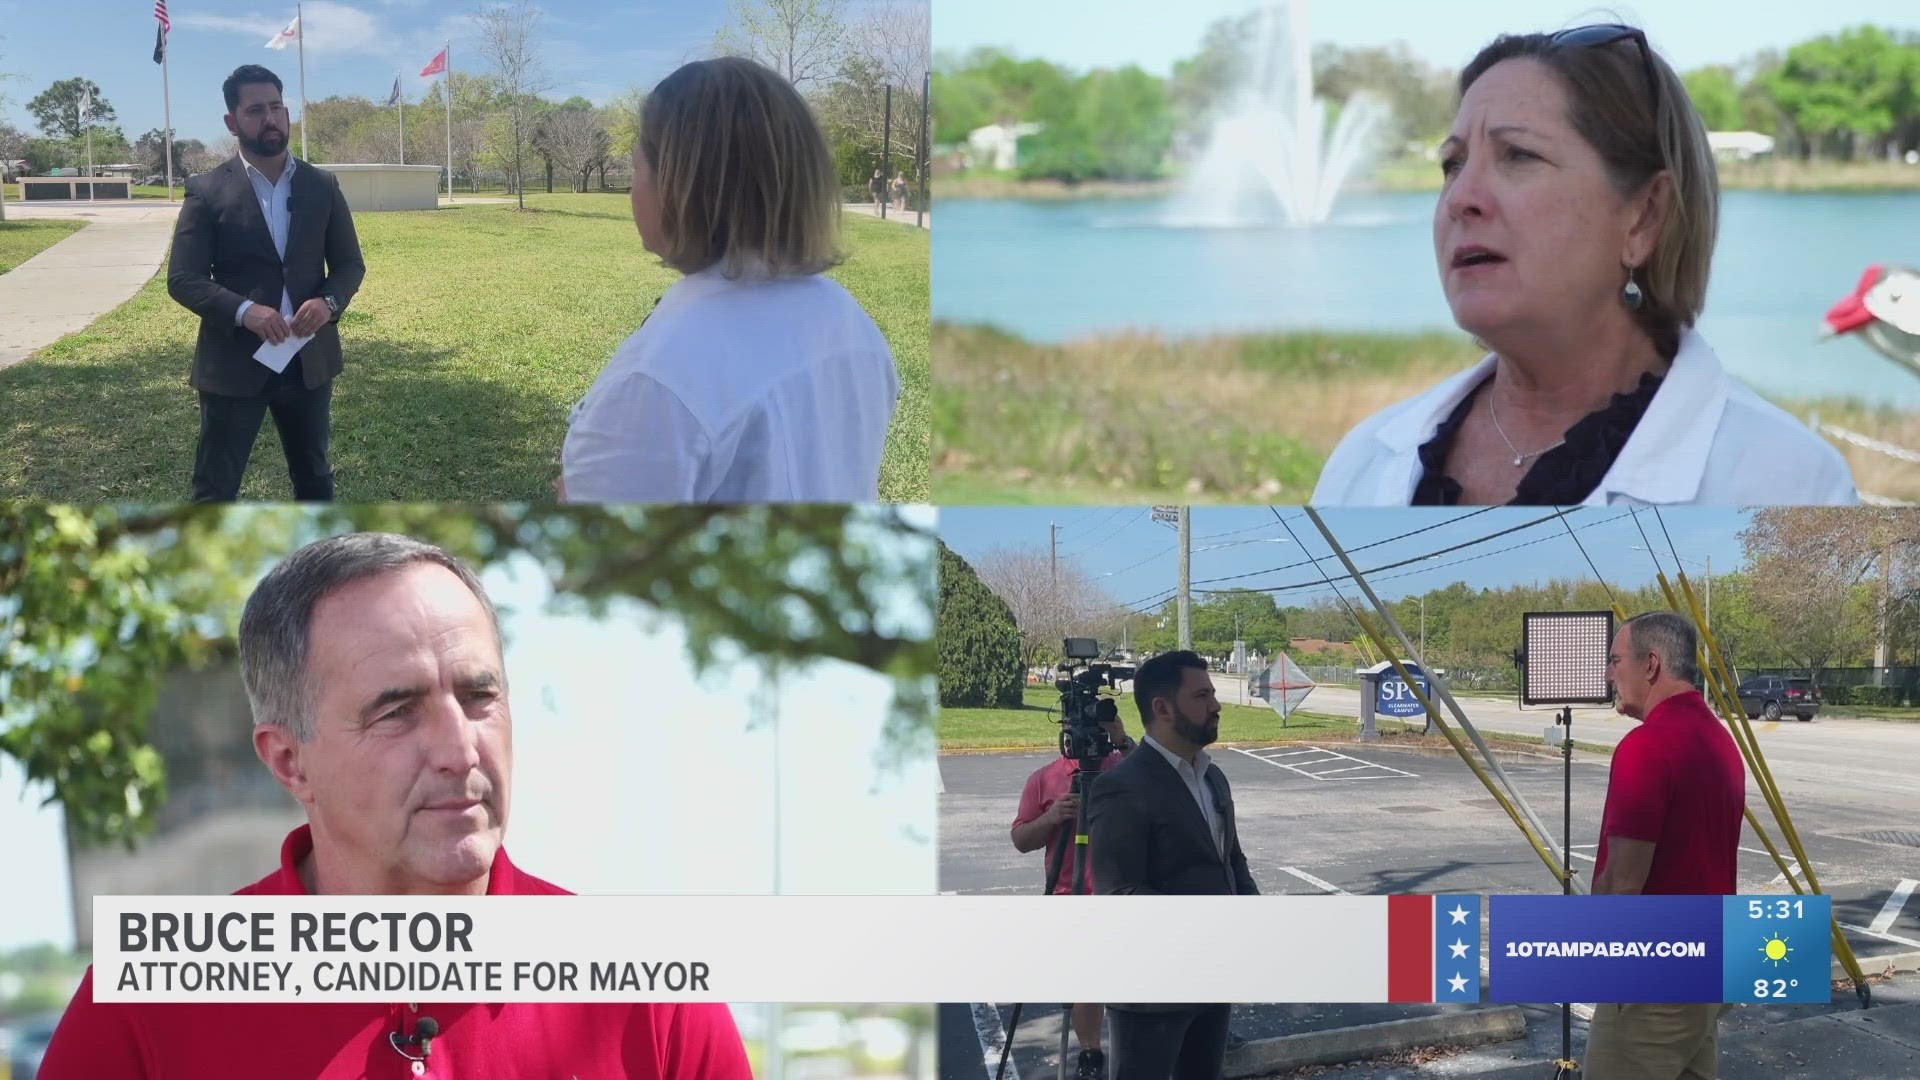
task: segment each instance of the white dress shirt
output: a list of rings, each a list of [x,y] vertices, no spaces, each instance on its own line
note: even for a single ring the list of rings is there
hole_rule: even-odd
[[[1606,474],[1585,500],[1585,505],[1686,503],[1728,506],[1858,503],[1858,497],[1848,465],[1838,451],[1792,416],[1726,375],[1712,349],[1696,331],[1689,329],[1656,395]],[[1418,395],[1373,414],[1345,436],[1326,462],[1311,500],[1315,505],[1409,505],[1422,472],[1418,451],[1462,400],[1494,372],[1496,360],[1492,353],[1476,365]]]
[[[1211,764],[1211,757],[1203,750],[1197,750],[1191,763],[1147,735],[1142,742],[1157,751],[1173,766],[1199,807],[1218,852],[1225,857],[1225,824],[1205,780],[1206,773]]]
[[[276,251],[284,263],[290,229],[289,199],[291,190],[291,178],[298,163],[289,153],[278,181],[269,181],[266,176],[242,155],[240,159],[258,200]],[[295,315],[290,296],[283,285],[283,293],[280,309],[283,318],[290,322]],[[243,325],[245,313],[254,303],[244,298],[236,313],[235,326]]]
[[[899,380],[888,344],[871,318],[845,289],[826,276],[727,279],[717,267],[685,277],[668,289],[643,325],[621,345],[572,415],[563,450],[563,481],[569,502],[851,502],[876,500],[882,452],[899,393]]]

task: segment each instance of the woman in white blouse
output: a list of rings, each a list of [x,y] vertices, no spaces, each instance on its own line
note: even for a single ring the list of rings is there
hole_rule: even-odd
[[[1842,455],[1802,424],[1730,378],[1694,325],[1704,305],[1718,218],[1717,176],[1705,129],[1680,80],[1633,26],[1595,25],[1549,34],[1502,36],[1483,50],[1460,74],[1460,109],[1440,154],[1444,179],[1432,230],[1438,270],[1456,323],[1492,350],[1483,362],[1364,420],[1339,443],[1321,474],[1312,502],[1325,505],[1701,503],[1727,505],[1855,502],[1858,496]]]
[[[633,216],[645,247],[685,276],[668,289],[639,329],[620,346],[572,415],[563,450],[559,496],[568,502],[847,502],[877,500],[880,462],[900,385],[884,336],[851,294],[822,273],[839,261],[840,193],[832,156],[804,101],[783,78],[747,59],[725,58],[688,63],[663,80],[645,100],[634,158]]]

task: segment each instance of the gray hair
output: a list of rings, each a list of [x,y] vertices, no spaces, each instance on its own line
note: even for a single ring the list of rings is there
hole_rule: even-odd
[[[321,600],[353,582],[423,563],[439,564],[457,575],[485,608],[497,643],[502,641],[497,613],[476,574],[464,563],[437,546],[389,533],[354,533],[327,538],[305,546],[277,564],[254,589],[243,610],[238,635],[241,676],[256,724],[279,724],[301,743],[314,736],[312,706],[314,695],[306,670],[312,615]]]
[[[1661,610],[1643,613],[1630,619],[1624,624],[1628,631],[1628,642],[1636,657],[1651,653],[1660,656],[1664,670],[1674,678],[1691,684],[1697,682],[1699,674],[1696,657],[1698,645],[1697,633],[1691,620],[1677,612]]]

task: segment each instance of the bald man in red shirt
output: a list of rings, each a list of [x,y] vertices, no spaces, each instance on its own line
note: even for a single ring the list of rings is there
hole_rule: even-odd
[[[1731,894],[1737,891],[1737,856],[1743,816],[1745,772],[1736,742],[1696,689],[1698,638],[1691,622],[1675,612],[1657,610],[1624,622],[1611,645],[1608,666],[1619,712],[1642,722],[1622,739],[1613,753],[1592,890],[1595,895]],[[1582,1076],[1587,1080],[1713,1080],[1717,1073],[1717,1024],[1722,1005],[1697,1003],[1602,1004],[1595,1006]]]
[[[355,534],[319,541],[287,558],[264,578],[247,603],[239,630],[241,671],[254,716],[253,743],[259,758],[305,810],[309,823],[287,836],[278,868],[240,895],[566,895],[566,891],[518,869],[501,846],[510,803],[511,725],[497,615],[473,571],[438,548],[388,534]],[[729,1009],[719,1004],[433,1003],[126,1004],[94,1002],[90,970],[57,1027],[38,1073],[40,1080],[217,1078],[242,1075],[357,1080],[416,1077],[503,1080],[527,1077],[752,1080],[745,1053]],[[565,900],[555,900],[555,918],[565,918]]]

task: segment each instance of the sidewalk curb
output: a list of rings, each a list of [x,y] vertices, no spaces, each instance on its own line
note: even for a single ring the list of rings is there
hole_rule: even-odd
[[[1868,957],[1858,960],[1863,975],[1872,976],[1887,972],[1905,972],[1920,971],[1920,950]],[[1836,981],[1851,981],[1851,976],[1836,958],[1831,964],[1831,980]]]
[[[1340,1064],[1376,1057],[1415,1047],[1441,1044],[1467,1046],[1507,1041],[1525,1037],[1525,1020],[1520,1008],[1508,1005],[1346,1027],[1254,1040],[1225,1058],[1223,1077],[1234,1080],[1318,1065]]]

